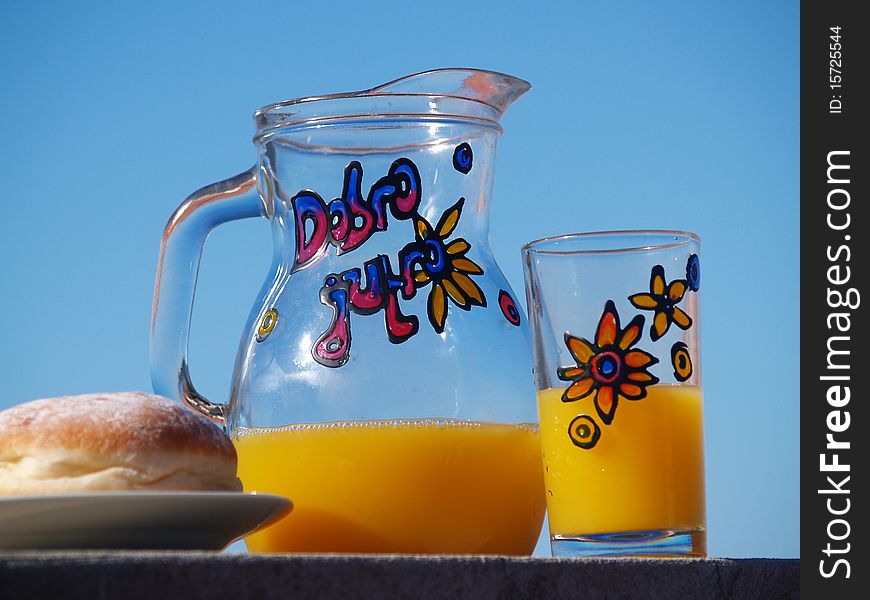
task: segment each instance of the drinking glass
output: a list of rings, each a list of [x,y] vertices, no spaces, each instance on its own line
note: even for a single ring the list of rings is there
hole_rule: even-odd
[[[699,237],[693,233],[655,230],[588,233],[559,236],[531,242],[522,249],[534,359],[551,545],[554,556],[649,555],[706,555],[703,424],[700,352],[700,288]]]

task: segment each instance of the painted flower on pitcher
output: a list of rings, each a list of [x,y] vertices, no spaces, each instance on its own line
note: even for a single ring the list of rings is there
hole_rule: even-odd
[[[632,348],[642,335],[644,316],[638,315],[622,330],[618,313],[612,300],[608,300],[598,325],[594,343],[566,332],[564,337],[566,345],[577,364],[573,367],[558,368],[557,375],[561,380],[573,382],[562,394],[562,402],[572,402],[594,394],[594,404],[597,412],[604,424],[609,425],[613,420],[619,396],[638,401],[647,395],[646,387],[658,383],[659,379],[649,372],[648,368],[657,363],[658,359],[643,350]]]
[[[471,246],[464,238],[457,238],[451,241],[446,240],[458,225],[465,198],[460,198],[456,204],[445,211],[434,228],[423,217],[415,218],[415,227],[417,243],[423,254],[423,259],[418,261],[413,277],[416,286],[421,287],[431,283],[432,287],[428,297],[427,313],[430,321],[437,333],[442,333],[446,322],[448,297],[458,308],[468,311],[474,306],[486,307],[486,301],[483,291],[470,277],[485,273],[482,268],[466,256]]]
[[[654,316],[650,330],[651,341],[656,341],[666,334],[672,323],[686,331],[692,324],[691,317],[676,305],[682,300],[689,285],[687,281],[682,279],[677,279],[666,285],[664,269],[662,265],[655,265],[651,271],[650,292],[634,294],[628,298],[632,305],[642,310],[654,311]]]
[[[686,278],[688,285],[691,290],[696,292],[699,291],[700,285],[700,266],[698,254],[691,254],[687,262],[686,273]]]

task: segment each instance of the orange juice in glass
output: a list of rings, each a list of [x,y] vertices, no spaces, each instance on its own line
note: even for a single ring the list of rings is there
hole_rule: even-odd
[[[294,511],[281,521],[245,539],[250,550],[257,552],[289,552],[531,554],[539,535],[545,506],[537,424],[501,424],[453,419],[416,419],[412,420],[356,421],[293,425],[279,428],[240,430],[234,437],[239,459],[239,474],[246,490],[283,494],[293,499]]]
[[[631,555],[706,555],[706,535],[702,390],[700,381],[698,292],[700,287],[699,239],[693,234],[670,231],[638,231],[571,235],[534,242],[523,248],[535,358],[542,453],[552,551],[558,556]]]

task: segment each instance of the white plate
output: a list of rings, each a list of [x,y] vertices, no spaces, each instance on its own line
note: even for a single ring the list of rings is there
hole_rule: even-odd
[[[192,549],[221,550],[237,539],[286,515],[293,507],[287,498],[275,495],[232,492],[126,492],[12,497],[0,498],[0,549]]]

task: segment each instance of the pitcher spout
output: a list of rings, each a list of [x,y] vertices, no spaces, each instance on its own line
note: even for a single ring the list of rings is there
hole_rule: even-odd
[[[363,95],[382,95],[405,94],[452,97],[480,102],[494,108],[501,116],[513,102],[530,90],[531,84],[525,80],[506,74],[486,70],[459,68],[449,68],[428,71],[406,76],[364,92]]]
[[[294,99],[266,106],[256,111],[254,116],[257,132],[254,139],[255,143],[264,142],[275,134],[289,134],[300,129],[325,125],[347,124],[374,119],[430,119],[440,117],[465,120],[499,128],[499,121],[508,107],[531,88],[528,82],[513,76],[491,71],[471,69],[438,69],[404,77],[368,90]]]

